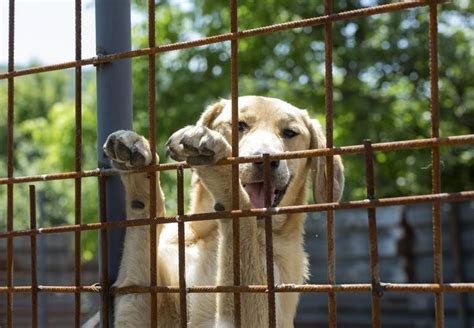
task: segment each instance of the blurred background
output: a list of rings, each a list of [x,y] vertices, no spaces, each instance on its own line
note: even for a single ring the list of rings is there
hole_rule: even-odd
[[[368,137],[374,142],[427,138],[431,136],[428,49],[428,8],[421,8],[334,23],[334,145],[339,146],[359,144]],[[298,29],[239,40],[239,94],[278,97],[308,111],[324,125],[324,47],[323,26]],[[21,176],[74,171],[74,69],[70,69],[15,78],[15,176]],[[194,123],[205,106],[230,95],[230,41],[212,45],[156,55],[156,83],[157,151],[165,163],[164,144],[171,133],[183,126]],[[440,136],[474,134],[474,2],[459,0],[439,6]],[[431,282],[431,208],[427,205],[381,209],[379,230],[382,281],[393,282]],[[74,60],[74,1],[18,1],[16,11],[15,68],[19,69]],[[156,2],[156,41],[158,45],[225,33],[230,30],[228,1],[206,1],[168,0]],[[376,197],[389,197],[431,193],[430,149],[375,153]],[[445,254],[445,281],[473,281],[474,206],[471,201],[443,206]],[[367,237],[366,211],[336,211],[337,282],[370,282]],[[268,0],[264,1],[240,1],[238,10],[240,30],[325,14],[323,2],[303,0]],[[73,234],[40,236],[40,285],[73,285]],[[430,294],[387,295],[383,297],[384,326],[432,327],[434,315],[434,297]],[[39,219],[42,227],[70,224],[74,221],[74,181],[37,182]],[[442,192],[474,190],[474,150],[472,146],[442,147]],[[83,170],[96,169],[96,90],[95,67],[83,67],[83,143]],[[308,223],[306,247],[311,256],[312,283],[326,283],[326,241],[324,216],[312,213]],[[147,136],[147,61],[147,57],[132,59],[134,129]],[[339,324],[346,327],[370,326],[370,294],[343,294],[338,296]],[[73,295],[43,294],[43,326],[64,326],[72,323]],[[363,155],[348,155],[343,158],[346,169],[346,186],[343,201],[366,198]],[[472,327],[474,318],[474,300],[471,294],[446,298],[447,327]],[[302,297],[297,322],[300,327],[326,324],[326,295],[313,294]],[[97,232],[82,232],[83,284],[97,283]],[[135,49],[147,47],[146,1],[132,1],[132,42]],[[89,177],[82,182],[82,223],[97,222],[97,180]],[[85,0],[83,6],[83,59],[95,56],[94,1]],[[15,239],[15,285],[29,285],[29,239]],[[29,228],[28,185],[14,185],[14,229]],[[0,176],[6,176],[7,82],[2,79],[0,88]],[[7,71],[8,0],[0,0],[0,71]],[[29,326],[29,295],[15,296],[15,322],[20,326]],[[161,174],[169,214],[175,213],[175,172]],[[334,12],[343,11],[384,3],[372,0],[334,1]],[[98,310],[99,295],[83,294],[83,322],[88,321]],[[0,230],[6,229],[6,186],[0,186]],[[0,240],[0,286],[5,284],[6,240]],[[0,296],[0,326],[5,325],[4,296]]]

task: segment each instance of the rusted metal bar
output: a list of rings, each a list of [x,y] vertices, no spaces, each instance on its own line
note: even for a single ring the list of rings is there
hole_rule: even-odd
[[[47,286],[39,285],[37,289],[38,293],[75,293],[78,291],[83,292],[98,293],[102,293],[102,288],[98,283],[97,285],[87,286]],[[2,286],[0,289],[0,293],[10,293],[8,292],[17,293],[31,293],[33,289],[32,286],[20,286],[6,287]]]
[[[372,284],[338,284],[334,285],[324,284],[309,284],[297,285],[292,284],[288,285],[275,285],[274,292],[318,293],[339,292],[372,292]],[[398,284],[384,283],[380,284],[385,292],[430,292],[441,291],[449,293],[469,293],[474,291],[474,283],[456,283],[437,285],[439,284]],[[226,293],[230,292],[247,293],[266,293],[268,289],[268,285],[251,285],[247,286],[194,286],[187,289],[189,293]],[[114,289],[114,293],[147,293],[149,287],[135,286]],[[159,293],[179,293],[179,287],[175,286],[159,286],[155,291]]]
[[[76,67],[75,70],[75,171],[79,173],[82,169],[82,107],[82,67]],[[76,61],[80,61],[82,57],[82,38],[81,40],[82,31],[81,27],[82,21],[82,5],[81,0],[75,0],[75,57]],[[81,231],[76,231],[74,235],[74,241],[75,245],[74,249],[75,255],[75,261],[74,266],[75,272],[74,277],[76,287],[81,285]],[[75,224],[81,224],[81,186],[82,182],[81,178],[75,178]],[[81,320],[80,316],[81,312],[81,295],[79,292],[75,294],[75,327],[78,328],[81,326]]]
[[[426,283],[409,284],[389,283],[381,283],[384,292],[416,292],[431,293],[435,292],[454,293],[470,293],[474,292],[474,283],[446,283],[442,284]],[[275,286],[274,291],[280,293],[292,292],[303,293],[324,293],[333,292],[337,293],[358,292],[372,292],[372,284],[338,284],[334,285],[324,284],[309,284],[297,285],[291,284],[289,285],[279,285]],[[237,286],[231,286],[195,286],[187,288],[187,293],[267,293],[268,285],[259,285]],[[155,293],[179,293],[179,286],[159,286],[155,287],[143,286],[127,286],[129,287],[114,288],[110,291],[115,294],[148,293],[152,290]],[[78,290],[83,293],[101,293],[103,288],[99,285],[91,286],[38,286],[38,292],[43,293],[74,293]],[[13,287],[0,287],[0,294],[11,292],[12,293],[32,293],[32,286],[15,286]]]
[[[7,114],[7,177],[12,179],[14,171],[14,154],[13,150],[14,126],[14,77],[8,77]],[[10,0],[9,2],[8,55],[8,72],[14,72],[14,63],[15,11],[15,0]],[[6,282],[8,287],[12,287],[14,270],[13,255],[14,250],[12,238],[7,238],[7,280]],[[7,231],[9,232],[14,230],[13,217],[14,205],[13,185],[7,185]],[[13,293],[7,293],[7,318],[6,322],[8,328],[13,327]]]
[[[180,324],[182,328],[187,328],[187,302],[186,298],[187,294],[186,287],[185,252],[185,223],[179,219],[184,213],[184,172],[183,167],[178,167],[177,172],[177,200],[178,206],[177,210],[178,228],[178,236],[179,270],[179,279],[180,301]]]
[[[231,39],[231,56],[230,60],[231,70],[231,79],[232,131],[232,138],[231,142],[232,150],[232,155],[234,158],[239,157],[239,148],[238,111],[238,39]],[[241,282],[240,259],[240,227],[239,220],[234,218],[232,222],[233,240],[233,279],[234,285],[238,286]],[[232,210],[238,210],[240,206],[239,191],[240,193],[239,165],[235,162],[232,166]],[[231,34],[238,33],[237,0],[230,0]],[[239,293],[234,293],[234,327],[241,327],[241,299]]]
[[[73,179],[79,177],[83,178],[90,177],[123,175],[144,172],[176,170],[179,165],[186,169],[191,168],[186,162],[178,162],[176,163],[171,163],[152,165],[142,169],[126,171],[119,171],[112,169],[97,169],[78,172],[69,172],[38,175],[20,177],[0,178],[0,185],[27,183],[34,182]],[[466,135],[438,138],[431,138],[401,141],[397,141],[372,144],[372,151],[394,151],[410,149],[426,148],[435,145],[443,146],[456,145],[467,145],[474,144],[474,134]],[[326,148],[273,154],[269,155],[270,160],[286,160],[291,159],[317,157],[331,155],[338,155],[357,154],[364,153],[365,149],[363,145],[354,145],[350,146],[338,147],[330,149]],[[215,165],[226,165],[238,163],[262,162],[262,156],[253,156],[231,157],[222,160]]]
[[[372,296],[372,327],[381,327],[380,315],[381,317],[380,300],[382,294],[382,290],[380,280],[378,261],[377,230],[376,223],[376,208],[368,208],[368,221],[369,243],[370,267],[371,274]],[[374,167],[373,158],[373,154],[370,140],[364,140],[364,144],[366,148],[365,159],[366,176],[367,198],[370,200],[375,199]]]
[[[366,199],[362,200],[343,202],[288,206],[265,209],[260,209],[240,210],[216,212],[192,214],[186,214],[178,218],[185,222],[211,220],[240,217],[264,216],[269,215],[299,213],[317,212],[326,211],[331,208],[335,210],[344,209],[369,208],[425,203],[438,199],[444,202],[448,202],[470,200],[474,199],[474,191],[465,191],[461,192],[433,194],[385,198],[370,200]],[[120,229],[128,227],[149,225],[152,220],[159,224],[165,224],[176,223],[176,216],[163,217],[159,217],[136,219],[132,219],[125,221],[112,221],[104,223],[93,223],[77,225],[68,225],[30,230],[19,230],[0,233],[0,239],[4,238],[24,236],[29,236],[33,234],[47,234],[71,232],[78,230],[88,231],[106,229],[104,230]]]
[[[265,229],[266,261],[268,297],[268,327],[276,327],[275,291],[274,291],[275,283],[273,261],[274,263],[273,250],[273,239],[272,218],[271,214],[264,217],[265,221]],[[263,154],[264,185],[265,208],[272,208],[272,194],[271,171],[269,156],[269,154]]]
[[[31,286],[32,322],[32,327],[34,328],[38,327],[38,290],[37,267],[37,239],[36,234],[30,235],[31,259]],[[30,185],[29,188],[30,219],[30,230],[37,230],[36,209],[36,191],[34,185]]]
[[[429,53],[430,73],[431,99],[430,103],[431,107],[431,119],[432,137],[439,138],[439,103],[438,80],[438,69],[437,12],[437,4],[430,4],[429,9]],[[443,282],[442,244],[441,209],[441,200],[437,199],[433,201],[432,210],[433,240],[433,268],[434,282],[440,284]],[[440,164],[440,150],[439,146],[433,146],[432,151],[432,194],[440,193],[441,189]],[[435,308],[436,328],[444,327],[444,300],[442,292],[435,294]]]
[[[148,59],[148,117],[149,131],[148,138],[151,151],[153,156],[152,157],[151,165],[156,165],[156,117],[155,112],[156,102],[156,98],[155,94],[156,90],[155,75],[156,63],[154,54],[149,54]],[[157,226],[155,222],[150,222],[150,286],[157,286]],[[155,0],[148,0],[148,44],[150,48],[155,47]],[[150,200],[149,213],[150,217],[156,216],[156,210],[157,206],[156,201],[156,172],[149,172],[149,190]],[[150,305],[151,309],[150,314],[150,323],[151,327],[156,327],[158,322],[157,307],[157,294],[152,292]]]
[[[239,31],[235,33],[227,33],[195,40],[166,44],[152,48],[146,48],[135,50],[114,53],[81,60],[25,69],[6,73],[0,73],[0,80],[8,78],[71,68],[79,66],[98,65],[124,59],[133,58],[159,53],[191,48],[233,40],[265,35],[303,27],[322,25],[327,22],[336,22],[379,14],[426,6],[431,2],[429,1],[405,1],[380,5],[336,13],[304,19]],[[438,4],[446,2],[445,0],[431,1]]]
[[[328,21],[324,25],[325,59],[325,101],[326,123],[326,143],[325,147],[329,149],[333,148],[333,80],[332,59],[333,47],[332,22]],[[327,250],[328,254],[327,263],[327,279],[329,284],[336,284],[336,265],[335,242],[334,211],[330,209],[326,212],[327,236]],[[326,202],[333,202],[333,183],[334,173],[333,156],[329,154],[326,158]],[[330,292],[328,295],[328,326],[334,328],[337,326],[337,314],[336,295]],[[333,11],[333,4],[332,0],[325,0],[324,4],[325,8],[325,15],[331,15]]]
[[[109,284],[108,255],[108,245],[107,230],[103,228],[100,232],[101,256],[100,258],[101,262],[101,273],[100,279],[102,288],[101,289],[101,327],[105,328],[109,327],[110,323],[109,321],[110,317],[109,313],[111,309],[110,306]],[[106,177],[99,177],[99,210],[100,222],[105,224],[107,223],[106,188]],[[83,292],[80,289],[79,292]]]

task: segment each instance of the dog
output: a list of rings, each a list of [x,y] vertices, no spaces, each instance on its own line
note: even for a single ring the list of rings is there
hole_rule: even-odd
[[[205,109],[196,125],[184,127],[173,134],[166,144],[168,155],[175,160],[187,162],[192,168],[190,213],[206,213],[232,209],[231,183],[232,169],[230,165],[212,165],[231,155],[231,101],[221,100]],[[256,96],[239,97],[239,152],[241,156],[269,154],[306,150],[326,147],[326,140],[320,124],[309,116],[307,112],[279,99]],[[185,226],[186,286],[233,286],[232,219],[186,222]],[[273,207],[307,204],[307,181],[312,181],[314,202],[325,202],[326,174],[326,157],[270,161],[270,169]],[[305,213],[272,215],[275,284],[303,284],[308,276],[308,260],[303,243]],[[254,217],[240,219],[241,285],[266,285],[266,267],[264,222]],[[116,287],[150,285],[149,226],[127,227],[124,249]],[[233,293],[189,293],[188,298],[188,327],[233,327],[234,317]],[[132,131],[117,131],[109,136],[104,146],[105,153],[111,160],[113,167],[119,170],[137,169],[150,164],[153,155],[146,139]],[[157,225],[157,286],[179,286],[178,261],[178,236],[176,224]],[[146,327],[150,325],[150,294],[125,294],[115,296],[115,327]],[[240,185],[239,189],[240,209],[265,208],[262,162],[239,164]],[[149,193],[150,175],[146,173],[120,175],[126,191],[127,218],[143,218],[149,216],[150,197]],[[241,293],[242,327],[268,327],[267,295],[263,293]],[[176,327],[179,323],[179,294],[158,294],[158,327]],[[276,293],[276,322],[278,327],[292,327],[298,303],[299,293]],[[344,170],[340,155],[333,157],[334,167],[333,200],[340,200],[344,186]],[[164,199],[157,171],[156,216],[165,216]]]

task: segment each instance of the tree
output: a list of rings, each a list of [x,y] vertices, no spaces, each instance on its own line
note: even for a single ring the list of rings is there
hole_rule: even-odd
[[[394,141],[431,137],[430,128],[428,42],[428,7],[334,23],[333,27],[334,43],[334,134],[336,146],[359,144],[368,137],[374,142]],[[324,121],[324,38],[322,26],[317,26],[239,40],[239,93],[279,97],[311,112]],[[156,58],[158,149],[164,149],[164,141],[177,128],[194,123],[205,105],[221,97],[230,97],[230,43],[226,42],[202,47],[160,54]],[[474,38],[472,15],[474,4],[464,3],[442,5],[439,18],[440,104],[441,136],[468,134],[474,131],[474,103],[473,99],[474,57],[472,53]],[[230,28],[228,3],[224,1],[207,2],[201,5],[171,1],[156,1],[156,32],[157,44],[181,41],[228,32]],[[428,149],[376,154],[376,188],[378,197],[428,193],[431,189],[430,157]],[[246,29],[324,14],[322,3],[309,9],[306,1],[273,0],[241,3],[238,8],[239,28]],[[474,186],[473,147],[449,147],[442,150],[443,191],[468,190]],[[147,69],[146,58],[134,60],[134,109],[138,126],[145,131],[147,100]],[[344,156],[347,178],[345,199],[365,198],[363,156]],[[377,1],[365,0],[361,1],[337,1],[335,11],[352,10],[365,5],[376,5]],[[135,47],[147,47],[146,23],[136,27]],[[139,0],[135,7],[145,14],[147,8]]]
[[[14,164],[15,176],[21,176],[74,171],[74,163],[75,109],[72,89],[74,77],[71,71],[59,71],[50,73],[26,76],[16,80],[15,89]],[[38,207],[41,207],[43,226],[55,226],[74,222],[74,180],[59,180],[42,183],[36,183],[38,195]],[[95,94],[95,85],[91,83],[91,71],[84,73],[84,82],[82,116],[83,128],[82,138],[83,142],[82,157],[83,170],[94,169],[96,165],[95,145],[96,141]],[[28,184],[16,184],[14,188],[14,229],[29,229],[29,203]],[[97,222],[97,183],[95,179],[82,179],[82,223]],[[97,233],[86,232],[82,233],[83,256],[86,259],[92,259],[97,243]],[[3,139],[6,140],[6,110],[0,113],[0,129]],[[4,143],[0,149],[0,169],[6,173],[6,149]],[[6,206],[1,206],[0,219],[0,229],[5,229],[6,217]],[[6,205],[6,186],[0,187],[0,202]],[[1,108],[6,108],[6,97],[2,97]],[[1,86],[1,94],[6,94],[6,83]]]

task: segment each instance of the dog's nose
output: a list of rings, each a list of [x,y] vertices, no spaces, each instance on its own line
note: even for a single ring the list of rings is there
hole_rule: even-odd
[[[270,162],[270,166],[272,170],[276,170],[278,168],[280,164],[280,160],[275,160]],[[261,169],[263,169],[263,162],[255,162],[252,164]],[[265,152],[257,152],[252,155],[259,156],[261,155]]]
[[[280,160],[274,160],[276,161],[271,161],[270,164],[271,169],[276,169],[278,168],[280,164]],[[258,167],[263,167],[263,162],[254,162],[253,164]]]

